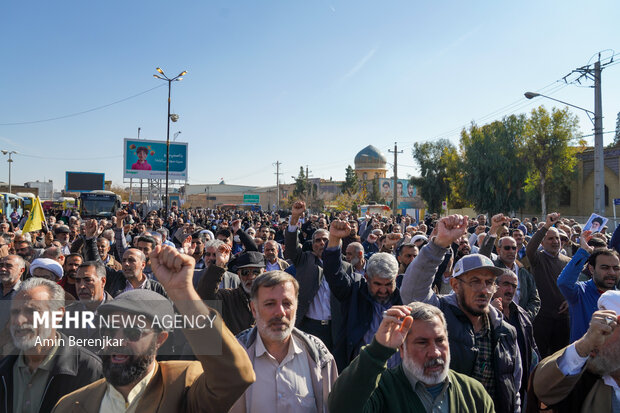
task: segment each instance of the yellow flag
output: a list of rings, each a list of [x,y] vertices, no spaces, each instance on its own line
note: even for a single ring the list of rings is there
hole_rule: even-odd
[[[23,228],[22,232],[26,233],[43,229],[42,228],[42,223],[45,219],[45,217],[41,202],[38,195],[34,201],[32,210]]]

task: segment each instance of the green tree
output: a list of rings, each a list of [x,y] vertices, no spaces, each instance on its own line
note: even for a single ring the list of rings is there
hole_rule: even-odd
[[[441,212],[442,201],[447,200],[449,193],[449,183],[445,164],[444,152],[448,148],[455,148],[447,139],[441,139],[435,142],[415,143],[413,150],[413,158],[420,168],[421,177],[414,177],[410,178],[410,183],[418,187],[421,196],[426,203],[430,212]]]
[[[542,217],[547,215],[547,196],[551,199],[551,204],[557,204],[560,191],[568,186],[574,177],[574,172],[577,161],[576,155],[579,149],[575,147],[578,119],[567,108],[560,110],[553,108],[550,114],[543,106],[533,109],[525,127],[525,154],[530,166],[530,172],[526,180],[526,192],[539,191],[540,195]]]
[[[466,198],[471,201],[476,210],[492,214],[500,212],[509,212],[518,210],[524,204],[523,185],[528,173],[528,167],[523,155],[524,141],[524,132],[526,120],[524,115],[513,115],[483,126],[471,125],[469,131],[463,130],[461,135],[462,167]]]
[[[383,204],[386,202],[383,198],[379,189],[379,178],[375,177],[372,181],[368,182],[368,181],[365,182],[367,194],[365,198],[365,202],[374,202],[378,204]],[[370,189],[367,188],[370,186]]]
[[[301,166],[298,176],[295,179],[295,187],[293,191],[293,195],[298,198],[307,196],[309,187],[308,182],[303,166]]]
[[[343,194],[345,193],[350,196],[357,193],[359,190],[359,185],[356,173],[355,172],[351,165],[348,165],[345,172],[346,173],[345,177],[345,181],[343,183],[341,187],[341,191]]]
[[[614,146],[616,146],[620,145],[620,111],[617,115],[615,133]]]
[[[446,172],[449,190],[447,199],[449,208],[454,208],[458,209],[472,206],[466,197],[465,186],[464,180],[465,176],[463,166],[462,156],[454,146],[448,146],[444,148],[441,159],[442,161],[442,165],[446,168]]]

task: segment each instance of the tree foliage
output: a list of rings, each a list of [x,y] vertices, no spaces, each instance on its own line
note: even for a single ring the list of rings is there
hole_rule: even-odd
[[[300,170],[298,175],[295,179],[295,187],[293,191],[293,195],[297,198],[301,198],[305,197],[308,193],[309,186],[308,182],[303,166],[300,166]]]
[[[355,172],[351,165],[348,165],[345,172],[345,180],[341,187],[341,193],[351,196],[359,191],[359,185],[356,173]]]
[[[550,114],[543,106],[532,110],[531,114],[525,125],[525,157],[530,166],[529,173],[527,177],[525,191],[530,192],[536,191],[540,193],[542,217],[547,214],[547,197],[552,205],[558,205],[560,192],[570,185],[571,181],[574,177],[574,173],[577,162],[576,154],[580,149],[575,147],[578,119],[567,108],[560,110],[553,108]]]
[[[413,150],[413,157],[420,169],[420,177],[412,177],[409,182],[418,187],[420,195],[427,205],[430,212],[441,212],[442,201],[448,198],[450,189],[444,152],[448,151],[455,150],[454,145],[446,139],[441,139],[435,142],[415,143]]]
[[[616,146],[620,145],[620,111],[617,115],[615,132],[614,145],[615,146]]]
[[[463,130],[461,136],[462,168],[464,175],[463,179],[466,197],[473,205],[477,211],[493,214],[500,212],[508,212],[515,211],[523,206],[524,198],[522,187],[528,173],[528,167],[524,155],[524,132],[526,120],[524,115],[513,115],[483,126],[471,125],[469,131]]]

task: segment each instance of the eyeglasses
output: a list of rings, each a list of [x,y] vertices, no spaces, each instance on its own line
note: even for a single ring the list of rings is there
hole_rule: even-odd
[[[242,276],[246,277],[252,274],[253,275],[257,275],[261,274],[262,269],[260,268],[243,268],[245,269],[241,269],[241,276]]]
[[[507,251],[512,250],[517,250],[517,247],[515,246],[502,246],[502,249]]]
[[[481,290],[484,288],[494,292],[497,287],[497,286],[494,279],[483,280],[477,279],[472,280],[468,281],[461,280],[461,279],[457,277],[456,279],[461,282],[468,285],[469,286],[473,289],[476,290]]]
[[[121,331],[124,338],[131,342],[135,342],[139,340],[146,334],[155,330],[150,329],[142,329],[135,327],[115,328],[105,327],[101,327],[99,333],[101,337],[115,337],[117,332]]]

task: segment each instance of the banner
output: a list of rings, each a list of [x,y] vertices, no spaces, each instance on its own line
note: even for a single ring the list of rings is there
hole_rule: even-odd
[[[409,198],[413,198],[417,196],[417,187],[411,185],[407,179],[399,179],[396,184],[397,186],[397,193],[399,200],[405,200],[405,201]],[[379,189],[382,196],[387,200],[392,199],[393,195],[393,179],[381,178],[379,180]]]
[[[41,203],[39,197],[37,196],[34,201],[31,213],[23,227],[22,232],[25,233],[41,230],[42,228],[42,223],[45,219],[45,217]]]
[[[126,139],[124,141],[124,178],[155,179],[165,179],[166,175],[166,142],[162,141]],[[186,180],[187,176],[187,143],[170,142],[169,175],[169,180]]]

